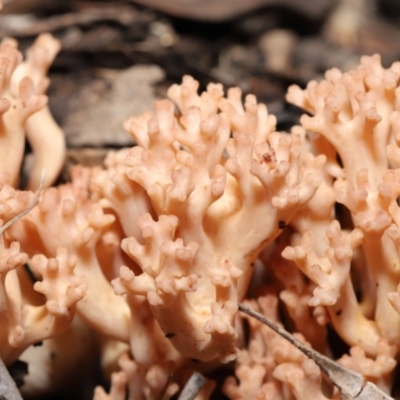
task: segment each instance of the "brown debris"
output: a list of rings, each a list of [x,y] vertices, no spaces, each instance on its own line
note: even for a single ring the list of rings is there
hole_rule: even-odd
[[[304,1],[290,0],[249,0],[245,1],[239,0],[193,0],[189,1],[185,0],[170,1],[156,0],[134,0],[134,2],[178,17],[206,21],[222,21],[237,17],[243,14],[268,6],[278,6],[290,9],[308,15],[312,18],[317,18],[322,16],[334,2],[330,0],[322,0],[317,2],[308,0]]]

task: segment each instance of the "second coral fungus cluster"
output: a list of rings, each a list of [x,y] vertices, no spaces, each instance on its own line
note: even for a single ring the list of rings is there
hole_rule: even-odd
[[[359,68],[351,72],[328,71],[323,82],[310,82],[305,90],[291,86],[286,99],[308,112],[290,133],[276,132],[276,118],[250,94],[243,103],[240,89],[229,89],[225,97],[221,84],[210,84],[205,92],[198,94],[198,83],[188,76],[168,91],[169,100],[156,101],[152,112],[128,119],[124,126],[138,145],[108,154],[104,168],[74,167],[71,183],[42,191],[38,205],[1,234],[0,269],[0,355],[6,364],[29,357],[31,346],[45,339],[48,347],[57,348],[58,335],[72,342],[77,329],[97,331],[102,366],[107,374],[112,370],[110,394],[98,387],[94,399],[124,400],[126,387],[132,400],[170,398],[182,388],[192,369],[208,373],[223,363],[234,361],[234,375],[226,379],[222,389],[229,399],[315,399],[337,398],[337,393],[321,386],[321,373],[315,364],[265,326],[238,314],[238,302],[242,300],[278,324],[284,323],[296,336],[324,354],[333,356],[326,330],[329,325],[351,350],[339,360],[390,393],[400,342],[400,208],[397,201],[400,194],[400,63],[384,70],[378,56],[362,58]],[[16,190],[25,134],[32,144],[36,161],[28,188],[37,189],[39,169],[55,171],[59,170],[47,153],[56,153],[42,144],[37,132],[56,138],[51,142],[62,160],[63,148],[60,132],[45,107],[46,71],[58,47],[49,36],[40,37],[23,63],[14,41],[5,40],[0,48],[1,171],[0,217],[4,225],[34,202],[34,192]],[[52,388],[45,378],[42,387],[25,386],[25,392],[41,393]],[[197,398],[208,399],[215,385],[210,380]],[[44,368],[45,361],[31,359],[29,365]]]

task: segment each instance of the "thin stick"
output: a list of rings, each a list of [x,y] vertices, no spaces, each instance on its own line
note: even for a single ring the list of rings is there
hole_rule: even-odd
[[[313,359],[315,358],[312,350],[301,342],[288,332],[263,316],[262,315],[239,303],[239,311],[243,312],[256,319],[270,328],[288,341],[305,354],[309,358]],[[328,375],[328,371],[324,371],[325,366],[321,366],[317,363],[324,372]]]
[[[333,384],[338,387],[341,393],[341,400],[395,400],[385,393],[374,384],[365,380],[361,375],[340,365],[336,362],[304,344],[284,329],[280,327],[260,314],[239,303],[239,310],[256,319],[267,326],[292,344],[302,352],[309,358],[313,360]]]
[[[0,228],[0,234],[4,233],[5,230],[15,222],[22,218],[26,215],[38,204],[42,189],[44,180],[45,172],[45,170],[43,170],[41,176],[41,178],[39,188],[33,203],[24,211],[14,217],[10,220],[4,225]]]

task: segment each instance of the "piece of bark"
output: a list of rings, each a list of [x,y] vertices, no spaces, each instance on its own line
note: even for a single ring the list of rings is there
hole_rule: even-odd
[[[0,21],[2,21],[2,26],[0,29],[0,35],[17,37],[26,36],[36,36],[43,32],[53,32],[73,26],[81,26],[86,27],[99,22],[117,23],[124,27],[128,27],[135,22],[137,14],[136,10],[132,7],[119,4],[112,6],[95,7],[82,10],[78,12],[66,13],[41,19],[32,18],[26,21],[26,15],[20,17],[25,19],[23,24],[17,24],[7,25],[7,15],[3,15]]]
[[[133,145],[133,140],[123,128],[123,123],[129,116],[141,114],[151,109],[155,98],[153,91],[152,84],[164,78],[163,72],[159,67],[152,65],[148,66],[143,65],[132,67],[122,71],[103,70],[101,76],[82,89],[80,93],[72,100],[69,114],[63,122],[62,126],[66,135],[66,140],[69,147],[94,147],[109,146],[116,147],[129,146]]]
[[[200,374],[198,372],[194,372],[186,384],[181,393],[178,399],[179,400],[194,400],[197,395],[205,384],[206,383],[206,379]]]
[[[0,357],[0,399],[9,400],[22,400],[22,397],[19,392],[17,388],[15,383],[9,374],[7,369]]]

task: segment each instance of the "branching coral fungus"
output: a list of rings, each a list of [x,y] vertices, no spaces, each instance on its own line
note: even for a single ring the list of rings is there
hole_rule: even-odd
[[[152,309],[165,334],[170,334],[173,345],[185,356],[202,360],[210,360],[218,356],[225,361],[235,359],[237,352],[234,345],[237,335],[233,323],[238,301],[244,295],[250,275],[250,266],[255,260],[260,250],[271,243],[291,217],[315,192],[321,180],[320,161],[309,153],[303,154],[296,139],[273,131],[275,127],[275,119],[267,114],[265,106],[257,104],[253,96],[248,96],[244,108],[240,101],[241,91],[231,90],[225,100],[220,86],[211,84],[201,96],[197,95],[198,83],[186,76],[181,86],[171,87],[170,94],[180,108],[181,118],[175,118],[173,104],[166,100],[155,103],[155,116],[148,114],[131,120],[126,124],[138,145],[131,150],[125,162],[128,167],[127,176],[145,189],[158,220],[154,221],[148,213],[137,220],[145,242],[141,245],[135,237],[122,242],[123,248],[143,270],[143,274],[138,277],[124,269],[115,284],[118,289],[123,285],[128,293],[146,295]],[[262,226],[256,224],[261,220],[265,221]]]
[[[29,177],[28,188],[32,190],[38,189],[42,171],[46,169],[45,186],[51,185],[59,174],[63,163],[65,151],[65,142],[63,133],[52,117],[46,104],[48,98],[44,95],[49,84],[49,80],[46,75],[49,68],[60,48],[60,43],[48,34],[42,34],[27,52],[27,59],[23,62],[21,53],[17,49],[18,43],[14,40],[9,38],[3,39],[0,45],[0,105],[1,171],[7,171],[11,176],[11,180],[13,187],[18,184],[20,170],[25,144],[25,134],[31,144],[34,154],[34,164]]]
[[[111,379],[110,393],[97,387],[94,399],[134,399],[169,399],[181,390],[187,380],[187,371],[200,370],[205,374],[220,364],[234,361],[235,377],[226,379],[223,390],[230,399],[336,399],[339,392],[323,384],[317,365],[275,333],[258,322],[238,315],[238,302],[243,300],[278,324],[294,331],[294,336],[328,356],[333,354],[327,328],[329,324],[347,345],[350,352],[338,361],[389,393],[400,346],[400,209],[397,201],[400,194],[400,122],[399,97],[400,63],[384,69],[377,56],[362,58],[359,69],[345,73],[335,70],[328,71],[322,83],[312,82],[304,89],[290,87],[287,99],[310,113],[289,133],[276,132],[276,118],[250,94],[243,99],[239,88],[229,89],[225,97],[221,84],[211,84],[199,95],[197,82],[188,76],[168,91],[169,100],[155,101],[154,110],[126,120],[125,127],[137,144],[132,148],[109,153],[103,168],[74,168],[71,182],[42,192],[38,206],[3,232],[0,245],[0,355],[8,365],[29,345],[67,330],[76,314],[97,333]],[[46,70],[57,52],[59,44],[46,34],[35,42],[24,63],[14,41],[6,39],[0,47],[1,130],[0,151],[4,153],[0,168],[12,175],[9,182],[4,174],[0,194],[0,214],[3,224],[28,207],[35,194],[13,189],[18,181],[25,131],[37,158],[28,187],[37,188],[37,169],[56,164],[44,157],[40,132],[55,139],[53,152],[61,161],[64,147],[61,134],[45,110]],[[211,380],[199,398],[207,399],[213,384]]]
[[[123,299],[115,296],[101,269],[95,250],[96,244],[105,228],[114,221],[113,215],[105,215],[99,205],[92,202],[87,197],[87,191],[84,186],[87,172],[82,169],[77,169],[73,183],[44,191],[38,206],[28,214],[25,219],[17,222],[10,228],[11,234],[20,242],[23,249],[32,256],[39,247],[46,256],[51,257],[55,255],[59,247],[63,246],[69,253],[74,254],[77,273],[85,278],[88,289],[84,299],[78,303],[78,313],[91,325],[101,330],[108,335],[122,341],[128,341],[129,310],[127,305]],[[103,293],[99,298],[98,293]]]
[[[20,246],[18,242],[7,239],[5,233],[1,236],[0,301],[0,317],[1,321],[0,336],[1,344],[0,355],[6,364],[16,360],[26,347],[45,339],[63,333],[71,324],[76,308],[76,303],[84,297],[86,290],[86,285],[82,277],[74,275],[76,260],[74,256],[69,256],[65,249],[59,248],[53,258],[49,259],[40,254],[35,255],[30,262],[31,267],[42,276],[42,281],[35,283],[32,287],[22,268],[28,260],[28,254],[20,252]],[[3,224],[23,211],[33,199],[33,194],[17,192],[9,186],[8,179],[4,175],[0,197]],[[37,304],[38,296],[34,291],[41,293],[45,296],[46,300],[45,304]]]
[[[287,96],[288,100],[312,113],[311,117],[303,116],[301,120],[303,127],[314,132],[335,148],[343,166],[344,175],[335,182],[336,200],[346,206],[351,213],[354,226],[362,231],[363,237],[363,251],[366,258],[361,277],[363,281],[374,280],[370,283],[365,282],[364,287],[376,287],[373,321],[367,322],[358,306],[350,281],[346,284],[336,305],[336,312],[341,311],[345,312],[333,320],[335,328],[340,330],[350,344],[358,344],[361,336],[370,338],[363,346],[369,353],[374,354],[379,336],[388,339],[390,343],[399,345],[400,318],[389,302],[388,294],[396,291],[399,277],[398,259],[399,255],[396,232],[398,228],[395,216],[398,212],[397,198],[399,193],[397,180],[398,170],[390,163],[397,151],[396,146],[398,103],[399,63],[394,63],[389,69],[384,69],[381,65],[379,56],[361,58],[361,64],[357,70],[346,73],[337,70],[327,71],[326,80],[319,83],[311,82],[303,92],[297,87],[290,88]],[[350,329],[349,323],[355,326]]]
[[[47,105],[26,120],[25,128],[27,137],[33,152],[33,164],[29,176],[27,187],[30,190],[38,189],[42,171],[46,171],[45,178],[43,185],[46,187],[51,185],[56,179],[60,172],[64,162],[65,156],[65,141],[63,132],[52,116]],[[49,34],[41,34],[26,52],[26,59],[17,66],[12,76],[11,83],[11,88],[16,85],[26,76],[32,78],[36,95],[45,95],[50,82],[47,77],[47,73],[61,47],[60,42]]]
[[[29,117],[43,108],[47,102],[47,98],[43,95],[36,95],[33,82],[29,77],[24,77],[16,86],[14,90],[11,90],[11,81],[14,70],[21,61],[22,55],[17,51],[14,40],[3,40],[0,46],[0,90],[1,142],[1,150],[2,170],[8,172],[11,176],[11,181],[14,186],[17,184],[25,145],[25,123]]]

